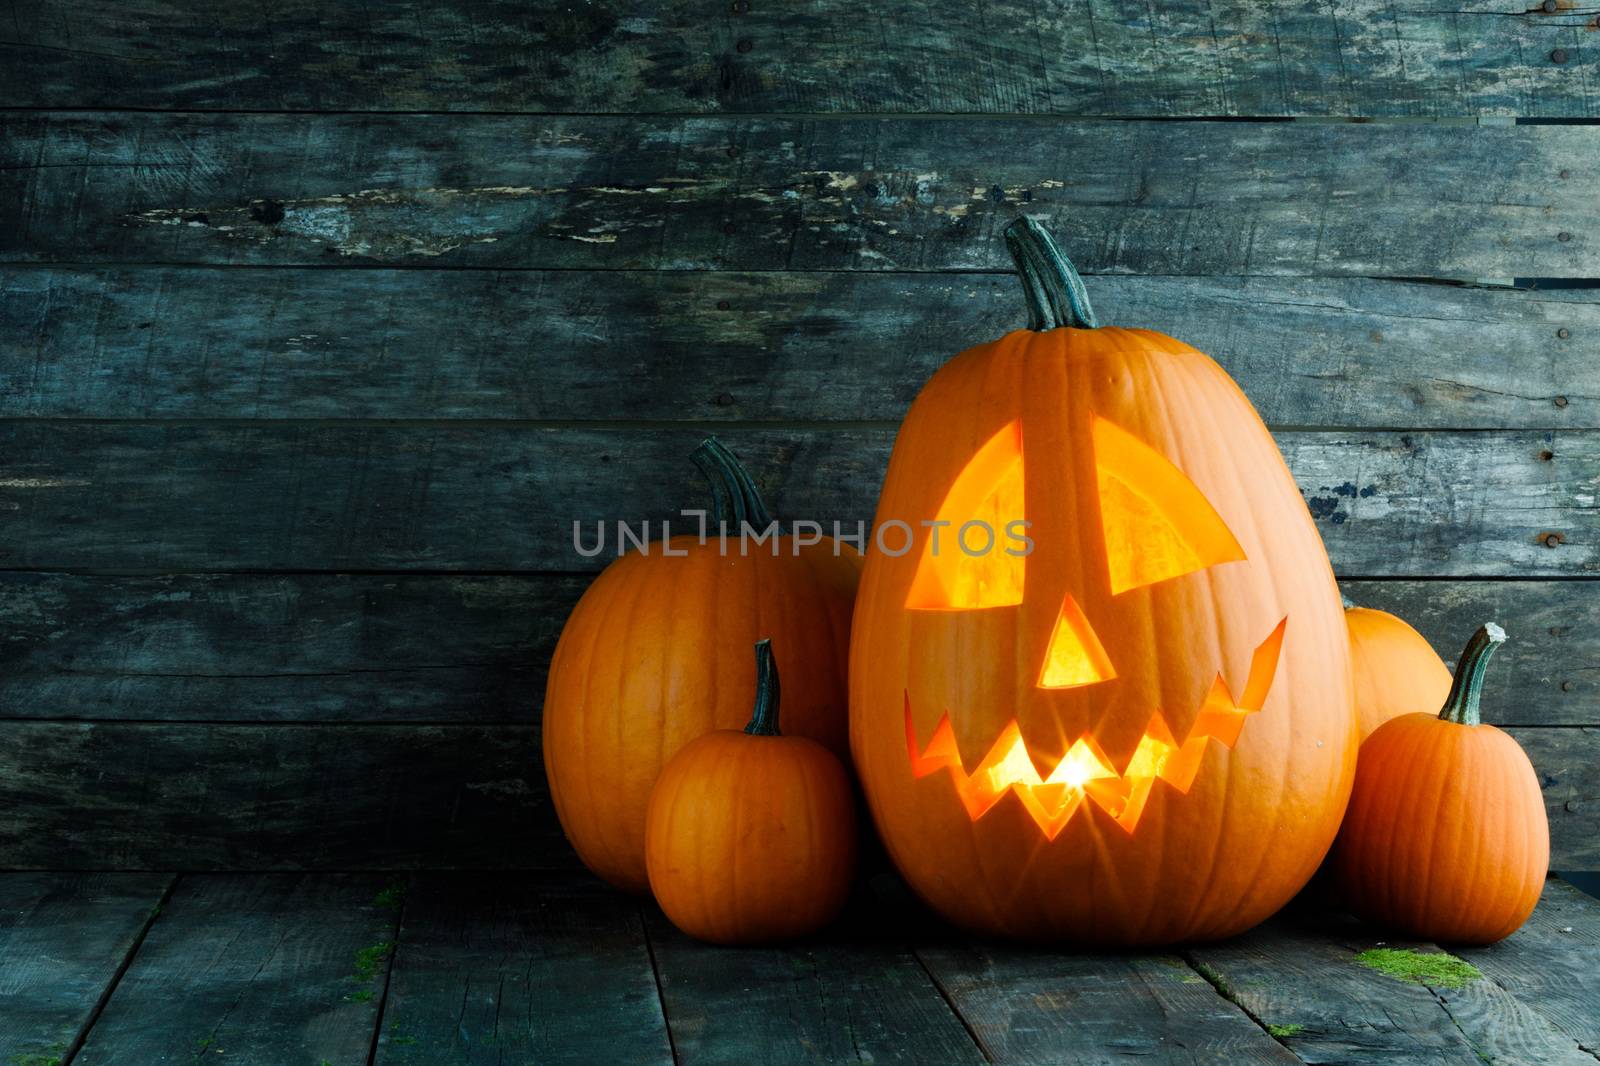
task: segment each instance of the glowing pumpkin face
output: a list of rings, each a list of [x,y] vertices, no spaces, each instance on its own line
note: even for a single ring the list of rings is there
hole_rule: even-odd
[[[1061,328],[1018,332],[952,359],[925,387],[900,430],[879,506],[878,523],[907,522],[918,534],[909,552],[870,551],[857,604],[851,662],[851,743],[869,803],[891,856],[916,892],[953,919],[995,933],[1134,944],[1228,935],[1267,917],[1306,882],[1331,842],[1350,789],[1356,740],[1342,608],[1318,534],[1270,435],[1229,376],[1203,354],[1150,331]],[[1031,552],[1005,532],[1025,520]]]

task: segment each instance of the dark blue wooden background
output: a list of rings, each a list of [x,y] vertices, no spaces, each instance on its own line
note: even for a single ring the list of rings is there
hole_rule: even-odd
[[[1226,3],[811,2],[439,3],[221,5],[150,0],[41,0],[0,19],[0,828],[0,868],[568,867],[546,796],[536,736],[544,667],[563,619],[595,567],[569,550],[572,519],[663,517],[700,497],[686,453],[711,428],[743,455],[781,513],[868,518],[897,421],[919,385],[944,358],[1023,321],[998,232],[1021,211],[1043,220],[1083,268],[1103,319],[1165,330],[1215,354],[1242,383],[1276,432],[1352,598],[1403,612],[1445,651],[1490,617],[1509,628],[1485,710],[1525,744],[1543,776],[1559,868],[1600,869],[1600,306],[1600,173],[1595,18],[1569,4]]]

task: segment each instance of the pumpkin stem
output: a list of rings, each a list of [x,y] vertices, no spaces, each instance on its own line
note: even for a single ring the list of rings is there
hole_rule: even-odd
[[[774,521],[752,479],[733,453],[715,437],[708,437],[692,452],[691,459],[708,480],[712,494],[715,519],[729,529],[736,531],[742,528],[741,523],[747,522],[758,531],[768,529]]]
[[[1028,329],[1041,332],[1059,328],[1097,328],[1098,322],[1081,278],[1071,262],[1061,252],[1047,232],[1036,222],[1024,216],[1018,218],[1005,227],[1004,238],[1023,283],[1029,312]]]
[[[757,667],[757,688],[752,717],[744,732],[756,736],[779,736],[779,702],[780,690],[779,677],[774,657],[771,650],[771,642],[769,638],[758,641],[755,646]]]
[[[1488,661],[1495,649],[1508,638],[1505,632],[1498,624],[1491,622],[1483,625],[1471,637],[1457,664],[1451,689],[1439,716],[1443,720],[1465,725],[1474,726],[1481,724],[1480,709],[1481,688]]]

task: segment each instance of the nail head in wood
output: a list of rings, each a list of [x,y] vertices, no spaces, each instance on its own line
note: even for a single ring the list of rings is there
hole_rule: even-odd
[[[1550,53],[1550,58],[1553,63],[1558,64],[1565,64],[1568,59],[1568,54],[1565,49],[1557,48]]]
[[[748,39],[741,39],[736,43],[736,48],[739,53],[749,53],[753,48],[753,42]]]
[[[1566,339],[1570,337],[1570,330],[1564,327],[1557,330],[1556,335],[1561,339]]]

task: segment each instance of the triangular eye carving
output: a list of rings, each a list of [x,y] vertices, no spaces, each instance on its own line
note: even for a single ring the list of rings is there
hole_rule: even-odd
[[[1189,478],[1166,458],[1127,431],[1096,415],[1092,425],[1101,517],[1112,594],[1143,587],[1223,563],[1246,559],[1243,550],[1216,510]]]
[[[1069,594],[1064,602],[1049,643],[1038,683],[1040,688],[1065,688],[1078,687],[1112,679],[1116,676],[1114,667],[1088,620],[1074,599]]]
[[[935,518],[945,524],[925,531],[926,540],[905,606],[910,609],[961,610],[1014,606],[1023,603],[1025,556],[1008,553],[1005,539],[1008,524],[1024,517],[1024,471],[1020,423],[1013,421],[997,432],[971,458],[948,491]],[[970,554],[961,547],[961,528],[969,522],[986,522],[993,539],[982,553]],[[974,551],[984,545],[987,535],[977,529],[969,534],[967,543]]]

